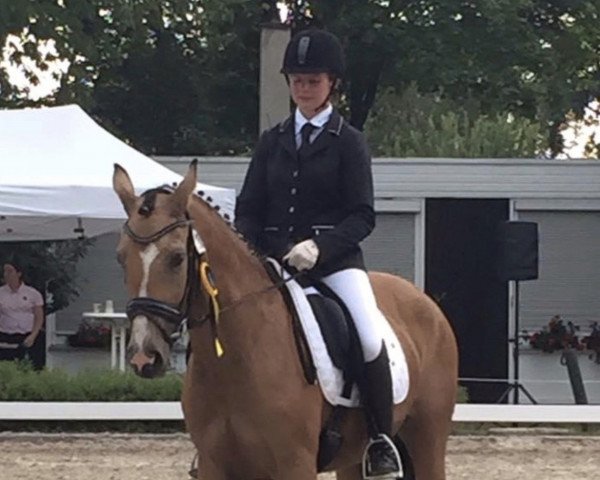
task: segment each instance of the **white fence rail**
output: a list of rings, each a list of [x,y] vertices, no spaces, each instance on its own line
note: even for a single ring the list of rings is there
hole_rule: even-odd
[[[183,420],[183,414],[179,402],[0,402],[0,420],[149,420]],[[457,404],[453,418],[454,422],[481,422],[552,423],[600,423],[600,405],[521,405]]]

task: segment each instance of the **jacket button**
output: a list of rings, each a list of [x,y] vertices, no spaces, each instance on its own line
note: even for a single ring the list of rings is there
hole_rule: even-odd
[[[293,171],[292,175],[294,178],[298,177],[299,172],[300,171],[296,170],[294,171]]]
[[[298,190],[294,187],[295,188],[291,188],[290,193],[293,195],[295,195],[297,191]]]
[[[295,211],[295,207],[294,206],[290,206],[288,211],[290,212],[288,213],[293,213]]]
[[[290,233],[294,231],[294,226],[290,226],[288,229],[288,230]]]

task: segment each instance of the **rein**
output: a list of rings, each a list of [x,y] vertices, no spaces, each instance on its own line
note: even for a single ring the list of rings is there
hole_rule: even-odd
[[[285,285],[288,282],[296,279],[302,275],[306,274],[306,271],[298,271],[286,279],[282,279],[263,289],[259,290],[255,292],[250,292],[244,295],[221,309],[221,312],[223,312],[238,306],[240,304],[245,302],[253,297],[261,295],[270,291],[274,289],[278,289]]]

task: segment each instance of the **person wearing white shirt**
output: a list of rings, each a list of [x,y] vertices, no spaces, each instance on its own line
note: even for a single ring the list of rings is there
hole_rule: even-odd
[[[44,303],[42,295],[34,288],[23,283],[23,273],[17,261],[11,261],[3,264],[3,275],[4,285],[0,287],[0,360],[19,360],[25,358],[28,350],[35,342],[42,328],[44,320],[43,307]]]

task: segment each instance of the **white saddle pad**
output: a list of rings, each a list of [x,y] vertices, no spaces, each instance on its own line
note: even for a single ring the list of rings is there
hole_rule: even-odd
[[[358,407],[360,403],[358,389],[354,385],[350,399],[342,396],[344,384],[343,372],[334,365],[328,353],[324,339],[311,307],[307,299],[304,289],[294,280],[289,280],[285,284],[292,298],[299,316],[315,366],[318,381],[325,398],[330,404],[348,407]],[[393,396],[394,404],[399,404],[407,397],[409,382],[408,368],[402,347],[388,321],[381,315],[379,321],[383,322],[382,329],[385,333],[384,338],[390,362],[390,368],[393,385]],[[268,260],[284,278],[288,279],[291,275],[281,267],[276,260],[269,258]]]

